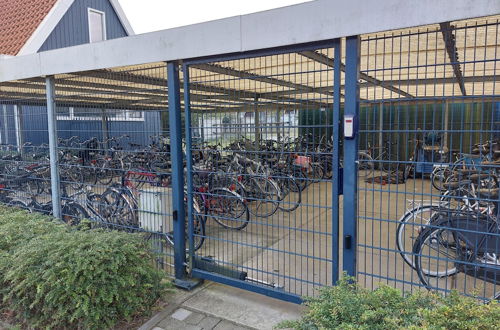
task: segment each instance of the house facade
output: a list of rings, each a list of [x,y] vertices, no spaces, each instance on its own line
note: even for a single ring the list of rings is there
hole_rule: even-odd
[[[121,7],[118,0],[0,0],[0,60],[7,58],[32,54],[51,50],[130,36],[134,32]],[[0,145],[19,149],[26,141],[36,145],[48,143],[47,122],[46,111],[46,107],[41,105],[23,106],[15,104],[15,100],[4,100],[0,98]],[[92,137],[103,138],[103,122],[101,114],[104,109],[78,109],[60,106],[58,112],[57,123],[61,138],[69,138],[77,131],[81,141]],[[159,113],[132,112],[125,110],[114,110],[106,114],[107,136],[112,136],[114,132],[131,132],[131,139],[137,144],[148,144],[148,137],[137,132],[158,132]]]

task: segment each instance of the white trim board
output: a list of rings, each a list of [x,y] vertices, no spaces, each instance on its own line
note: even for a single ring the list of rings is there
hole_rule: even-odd
[[[119,2],[119,0],[109,0],[119,19],[122,24],[128,35],[129,36],[135,35],[135,33],[128,19]]]
[[[500,0],[421,0],[417,1],[383,0],[374,1],[358,0],[317,0],[301,4],[242,16],[234,17],[123,38],[59,49],[0,61],[0,82],[34,77],[149,63],[163,61],[169,61],[262,49],[331,39],[348,36],[417,26],[500,14]]]
[[[76,0],[58,0],[57,2],[42,21],[35,31],[21,49],[17,55],[20,56],[37,53],[43,44],[47,39],[71,6]],[[108,0],[112,6],[124,28],[128,35],[134,35],[134,32],[119,3],[118,0]]]
[[[75,0],[58,0],[56,4],[52,8],[42,21],[35,31],[21,49],[17,55],[19,56],[36,53],[41,47],[46,40],[63,17]]]

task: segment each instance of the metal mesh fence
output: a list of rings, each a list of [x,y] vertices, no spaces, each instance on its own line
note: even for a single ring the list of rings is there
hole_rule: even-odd
[[[185,196],[186,227],[177,234],[187,238],[188,272],[194,277],[208,278],[282,298],[314,295],[316,288],[335,284],[340,269],[356,264],[358,281],[370,289],[384,283],[409,291],[424,288],[446,293],[453,289],[487,299],[497,295],[500,274],[497,171],[500,155],[500,103],[496,69],[499,58],[499,17],[492,17],[361,36],[360,70],[346,70],[346,65],[357,61],[339,52],[345,42],[335,41],[209,59],[184,61],[182,74],[183,90],[168,78],[166,62],[66,74],[50,77],[0,83],[0,202],[47,214],[54,214],[52,196],[59,196],[63,220],[73,225],[88,217],[94,226],[143,234],[158,255],[158,266],[173,274],[174,217],[173,197]],[[358,146],[345,140],[346,170],[351,177],[357,172],[357,193],[338,197],[343,164],[341,115],[346,104],[352,105],[360,101]],[[338,220],[345,210],[347,214],[344,224],[356,223],[357,260],[342,260],[343,247],[338,245],[344,229]],[[177,97],[169,109],[177,114],[174,130],[170,128],[167,92]],[[56,126],[51,173],[49,139],[51,123]],[[178,270],[184,266],[184,246],[177,244],[177,256]],[[46,90],[54,92],[55,113],[52,119]],[[349,218],[354,209],[343,210],[341,200],[357,206],[357,217]],[[360,86],[360,95],[347,97],[348,86]],[[357,152],[356,164],[347,156]]]
[[[379,82],[373,85],[368,79],[361,83],[361,134],[359,152],[358,277],[365,286],[373,288],[383,283],[399,287],[406,291],[425,288],[446,293],[453,289],[463,293],[489,299],[499,293],[498,282],[500,274],[498,215],[498,182],[496,174],[499,141],[498,116],[500,110],[497,64],[499,60],[499,20],[495,17],[468,22],[443,23],[414,30],[396,31],[364,37],[362,41],[361,74]]]
[[[333,284],[334,262],[332,244],[332,197],[333,168],[332,164],[333,104],[333,48],[328,48],[210,62],[191,63],[185,68],[189,71],[190,123],[187,133],[192,139],[187,155],[193,161],[188,166],[188,195],[193,204],[189,217],[193,224],[193,232],[191,236],[193,273],[202,276],[210,272],[222,278],[227,277],[255,285],[298,295],[314,295],[314,288]],[[315,61],[319,57],[323,63]]]

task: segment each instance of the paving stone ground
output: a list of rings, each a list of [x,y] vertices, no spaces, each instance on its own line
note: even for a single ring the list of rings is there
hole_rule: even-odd
[[[190,292],[178,290],[173,296],[169,298],[169,303],[164,310],[158,313],[138,330],[244,330],[257,329],[270,330],[281,321],[299,318],[303,307],[253,293],[213,283],[206,284]]]
[[[191,310],[181,307],[176,310],[170,315],[161,320],[152,330],[226,330],[230,329],[233,330],[247,330],[252,329],[220,318],[211,316],[200,312]]]

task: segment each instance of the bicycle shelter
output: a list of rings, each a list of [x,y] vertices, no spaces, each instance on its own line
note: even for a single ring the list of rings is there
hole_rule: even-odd
[[[445,13],[441,4],[427,4],[437,15],[425,18],[426,9],[393,5],[396,1],[383,1],[404,17],[417,16],[402,22],[373,24],[366,30],[347,23],[339,28],[325,13],[336,5],[319,1],[256,15],[252,25],[241,24],[251,16],[206,23],[206,29],[227,32],[221,50],[205,41],[208,31],[196,26],[187,27],[182,38],[172,31],[59,50],[0,61],[1,202],[47,213],[71,222],[79,211],[100,227],[142,233],[158,256],[157,264],[182,287],[190,288],[203,278],[293,302],[315,295],[318,288],[334,285],[343,272],[356,277],[362,286],[373,289],[383,283],[408,291],[428,288],[446,293],[454,290],[488,299],[500,292],[500,232],[495,229],[494,203],[498,200],[497,172],[500,149],[500,85],[497,81],[499,56],[499,5],[490,0],[471,11],[464,0]],[[272,19],[272,15],[302,17],[302,10],[338,32],[303,22],[279,22],[297,34],[291,37]],[[97,54],[95,63],[55,63],[77,52]],[[464,250],[443,238],[451,232],[463,238]],[[259,24],[275,26],[265,38]],[[111,54],[126,49],[131,54],[112,58]],[[431,222],[437,219],[464,218],[457,222]],[[343,11],[353,10],[354,4],[344,4]],[[138,46],[151,47],[146,56]],[[281,34],[284,41],[268,39]],[[247,31],[235,33],[229,26]]]

